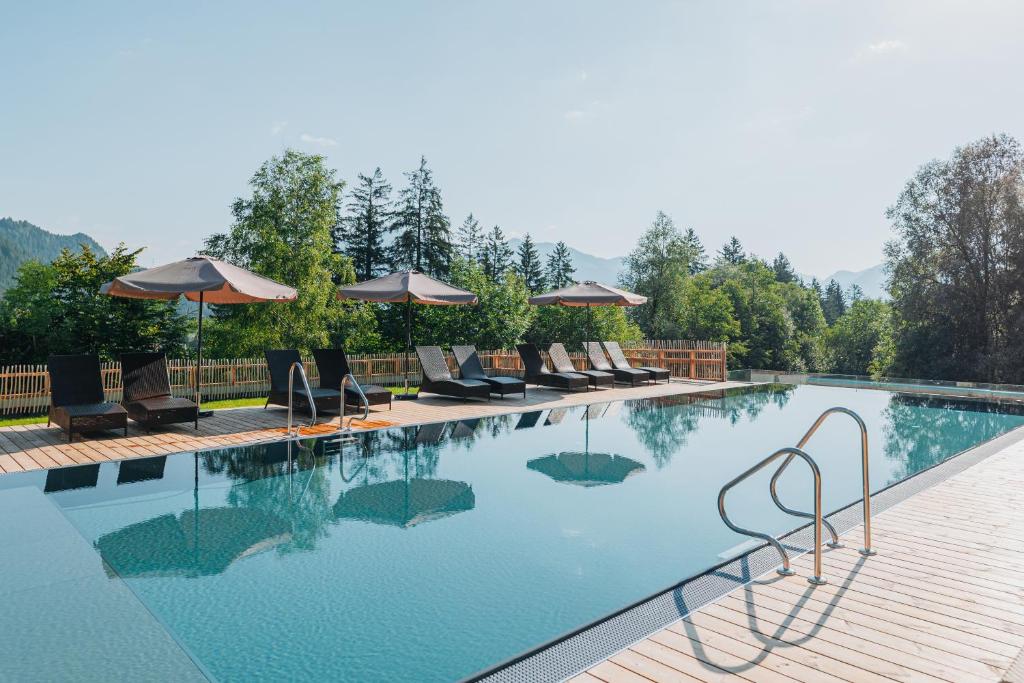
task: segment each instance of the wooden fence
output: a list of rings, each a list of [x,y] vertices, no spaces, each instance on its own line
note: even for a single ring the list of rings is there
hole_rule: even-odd
[[[625,354],[633,365],[651,365],[668,368],[674,377],[720,381],[726,378],[726,348],[724,343],[674,340],[650,340],[643,342],[622,345]],[[269,388],[269,376],[264,359],[203,359],[202,390],[204,400],[211,400],[265,396]],[[49,378],[45,364],[0,367],[0,415],[37,414],[46,412],[49,405]],[[400,385],[403,377],[403,353],[351,354],[348,360],[359,382],[387,386]],[[483,366],[502,374],[521,375],[523,370],[520,358],[514,350],[480,351]],[[168,362],[172,389],[176,395],[191,396],[195,369],[191,360],[173,359]],[[102,378],[107,400],[117,402],[121,397],[120,365],[115,362],[102,363]],[[311,384],[315,387],[319,379],[313,358],[303,358]],[[421,376],[418,362],[414,353],[409,358],[410,381],[418,383]],[[578,368],[589,367],[582,353],[572,353],[571,357]],[[448,359],[453,373],[458,371],[450,355]]]

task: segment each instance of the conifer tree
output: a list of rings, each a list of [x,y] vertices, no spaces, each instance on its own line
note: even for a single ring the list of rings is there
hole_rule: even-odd
[[[538,250],[529,233],[524,236],[518,250],[518,261],[515,267],[516,271],[523,280],[525,285],[530,292],[534,294],[541,292],[545,287],[545,281],[543,268]]]
[[[449,219],[444,213],[440,191],[434,183],[432,172],[428,167],[425,157],[421,157],[420,165],[416,170],[405,173],[409,185],[401,191],[395,224],[398,234],[392,247],[392,262],[394,267],[419,270],[435,277],[444,277],[448,273],[453,249]]]
[[[481,265],[487,277],[496,282],[500,280],[512,265],[513,250],[509,245],[500,227],[495,225],[486,237]]]
[[[740,242],[737,237],[733,236],[719,251],[716,263],[718,265],[740,265],[746,261],[747,257]]]
[[[822,308],[826,321],[830,325],[834,324],[846,311],[847,307],[845,296],[839,283],[834,280],[830,280],[825,290]]]
[[[459,254],[465,259],[470,262],[479,263],[483,255],[485,237],[483,231],[474,215],[471,212],[466,218],[458,230],[457,239],[457,249]]]
[[[357,279],[366,280],[384,274],[387,268],[387,254],[384,237],[393,229],[393,209],[391,201],[392,186],[386,181],[378,166],[371,177],[360,173],[347,207],[348,213],[341,222],[336,239],[341,251],[352,259]]]
[[[692,227],[689,227],[684,234],[682,240],[689,257],[689,274],[695,275],[707,269],[708,265],[707,256],[702,242]]]
[[[799,279],[789,260],[781,251],[773,260],[772,267],[777,281],[782,283],[795,282]]]
[[[546,286],[557,289],[569,286],[575,282],[573,277],[575,270],[568,247],[562,240],[555,244],[555,249],[548,255],[545,274]]]

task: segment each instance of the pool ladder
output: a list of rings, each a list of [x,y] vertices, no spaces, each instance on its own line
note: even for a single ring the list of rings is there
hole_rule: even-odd
[[[293,431],[294,378],[297,369],[304,390],[307,396],[311,415],[311,420],[308,426],[311,427],[315,425],[317,416],[315,401],[302,364],[299,360],[290,365],[288,376],[288,402],[287,425],[287,435],[290,437],[299,437],[301,428],[296,425]]]
[[[821,495],[821,474],[816,462],[803,450],[810,438],[829,417],[836,414],[846,414],[855,421],[860,431],[862,476],[864,545],[859,551],[865,557],[876,554],[871,545],[871,506],[869,476],[869,455],[867,430],[864,421],[852,410],[841,407],[833,407],[823,412],[812,425],[795,447],[787,447],[779,449],[724,485],[718,495],[718,507],[720,516],[725,524],[735,532],[765,541],[777,550],[782,559],[782,567],[776,571],[785,577],[796,573],[791,569],[789,554],[783,545],[773,536],[741,527],[732,522],[726,513],[725,502],[726,495],[730,489],[783,456],[785,460],[771,478],[770,493],[773,501],[779,509],[788,514],[813,520],[814,532],[814,571],[807,581],[813,585],[822,585],[828,583],[822,572],[822,545],[823,527],[828,529],[831,539],[827,546],[834,548],[842,547],[835,528],[823,517]],[[792,461],[798,457],[805,461],[812,472],[814,484],[814,513],[809,513],[788,508],[778,497],[777,482]]]

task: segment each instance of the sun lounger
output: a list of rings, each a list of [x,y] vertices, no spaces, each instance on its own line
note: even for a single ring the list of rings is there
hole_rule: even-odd
[[[301,363],[301,357],[298,351],[293,349],[266,350],[265,354],[271,382],[271,388],[265,406],[272,405],[288,406],[289,402],[288,392],[289,376],[292,365],[297,362]],[[318,413],[340,410],[340,390],[336,389],[310,386],[310,393]],[[297,373],[293,383],[293,409],[310,412],[309,397]]]
[[[158,352],[133,352],[120,354],[123,389],[122,404],[127,411],[129,418],[145,427],[149,431],[156,425],[190,422],[198,429],[198,406],[193,400],[172,396],[165,354]]]
[[[490,385],[490,393],[503,397],[508,394],[522,393],[526,399],[526,383],[517,377],[501,376],[487,376],[474,346],[466,346],[453,346],[452,350],[460,369],[460,376],[464,379],[471,379],[483,381]]]
[[[587,377],[575,372],[568,373],[552,372],[548,369],[537,347],[531,343],[517,344],[517,350],[523,362],[525,370],[525,381],[538,385],[561,389],[570,390],[584,389],[589,391],[589,381]]]
[[[126,436],[128,413],[121,405],[105,401],[100,364],[97,354],[76,354],[72,355],[52,355],[46,360],[50,378],[50,391],[51,399],[48,414],[48,424],[55,423],[66,432],[69,443],[73,440],[74,433],[114,429],[123,429]]]
[[[476,379],[456,379],[452,376],[441,348],[437,346],[417,346],[415,350],[421,366],[423,377],[420,388],[420,392],[426,392],[465,399],[470,398],[484,398],[490,400],[491,386],[486,382]]]
[[[616,378],[609,372],[604,372],[597,370],[576,370],[563,344],[559,343],[554,343],[549,346],[548,353],[554,368],[557,372],[575,372],[587,377],[589,384],[594,387],[612,387]]]
[[[630,369],[631,365],[625,357],[618,342],[610,341],[603,342],[603,344],[614,368],[619,369]],[[649,373],[652,380],[656,382],[660,380],[671,381],[671,376],[669,370],[657,367],[643,366],[644,367],[635,368]]]
[[[345,375],[352,374],[352,372],[343,349],[314,349],[313,354],[319,375],[319,388],[338,390]],[[370,406],[382,405],[387,404],[389,410],[391,409],[393,394],[389,389],[375,385],[360,385]],[[361,409],[362,403],[357,390],[351,385],[346,385],[345,390],[345,405]]]
[[[588,358],[593,369],[613,374],[615,381],[628,384],[632,386],[649,381],[651,377],[650,373],[644,370],[629,368],[614,368],[609,362],[599,342],[587,342],[586,347]]]

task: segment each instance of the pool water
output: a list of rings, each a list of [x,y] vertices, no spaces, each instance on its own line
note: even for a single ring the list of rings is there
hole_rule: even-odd
[[[720,561],[723,554],[748,539],[729,531],[717,516],[716,498],[722,484],[779,447],[795,444],[822,410],[838,404],[859,412],[869,428],[872,490],[881,488],[1024,423],[1020,408],[981,402],[954,402],[868,389],[770,385],[743,390],[604,404],[359,434],[355,442],[341,446],[312,439],[0,477],[0,488],[38,485],[106,562],[110,581],[122,581],[209,677],[224,681],[269,680],[445,681],[465,677],[645,597]],[[851,420],[836,415],[821,428],[806,449],[822,468],[824,509],[834,510],[860,498],[859,436]],[[766,470],[731,492],[728,511],[737,524],[778,534],[800,525],[771,505]],[[811,508],[810,477],[797,461],[780,482],[780,496],[792,507]]]

